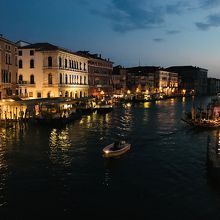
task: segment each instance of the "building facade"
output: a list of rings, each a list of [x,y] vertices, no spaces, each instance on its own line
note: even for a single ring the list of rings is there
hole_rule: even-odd
[[[0,34],[0,99],[11,97],[16,95],[16,91],[17,87],[16,82],[18,68],[17,67],[17,45],[14,43],[4,38]]]
[[[112,73],[113,69],[113,62],[112,62],[108,59],[104,59],[100,56],[102,55],[95,54],[91,54],[87,51],[78,51],[77,53],[89,59],[88,62],[88,68],[89,88],[89,95],[93,96],[97,96],[97,97],[104,94],[107,95],[112,95],[113,91]]]
[[[119,65],[120,66],[115,66],[113,69],[112,77],[113,89],[113,93],[119,95],[121,95],[127,93],[127,87],[126,83],[127,79],[127,73],[126,69]]]
[[[210,95],[215,95],[220,92],[220,79],[212,78],[208,78],[207,81],[207,94]]]
[[[178,73],[170,72],[163,69],[161,69],[155,72],[155,88],[157,92],[162,92],[166,94],[166,95],[170,95],[177,94],[178,92]]]
[[[207,78],[208,70],[202,68],[190,66],[173,66],[168,68],[165,70],[175,72],[179,74],[179,82],[180,80],[179,86],[180,90],[186,90],[186,93],[189,93],[197,95],[203,95],[207,94]]]
[[[21,47],[19,47],[18,52],[18,79],[19,89],[18,93],[20,97],[29,99],[34,98],[61,97],[68,97],[77,98],[84,97],[88,96],[88,59],[70,51],[48,43],[35,43],[37,44],[32,44]]]

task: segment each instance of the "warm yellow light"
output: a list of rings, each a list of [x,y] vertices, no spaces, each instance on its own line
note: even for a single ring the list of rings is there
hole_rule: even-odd
[[[99,93],[102,95],[104,95],[104,91],[103,90]]]
[[[127,94],[130,94],[132,92],[129,90],[127,90]]]

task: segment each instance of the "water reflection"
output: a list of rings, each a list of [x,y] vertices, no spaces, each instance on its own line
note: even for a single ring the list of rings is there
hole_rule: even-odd
[[[49,139],[50,154],[49,156],[51,161],[55,164],[63,165],[63,166],[67,167],[71,165],[72,158],[69,152],[71,145],[71,141],[69,135],[69,130],[67,126],[65,129],[57,130],[59,129],[52,129],[50,134]]]
[[[0,207],[1,207],[7,204],[4,194],[6,186],[8,175],[8,165],[5,157],[6,153],[6,149],[7,135],[7,129],[2,128],[0,131],[0,175]]]

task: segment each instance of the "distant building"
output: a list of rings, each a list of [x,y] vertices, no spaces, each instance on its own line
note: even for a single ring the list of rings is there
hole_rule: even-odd
[[[174,94],[178,92],[178,73],[176,73],[164,70],[165,69],[160,69],[155,72],[155,87],[156,91],[162,92],[166,94],[166,95],[170,95]]]
[[[134,92],[137,91],[147,91],[150,93],[154,93],[155,91],[155,72],[159,70],[160,68],[161,67],[147,66],[137,66],[139,67],[134,67],[126,68],[127,72],[127,85],[128,89]]]
[[[220,79],[212,78],[208,78],[207,81],[207,91],[208,95],[215,95],[220,92]]]
[[[112,74],[113,68],[113,62],[108,59],[104,59],[101,57],[101,53],[100,55],[96,54],[90,54],[89,51],[78,51],[77,53],[87,58],[88,58],[88,66],[89,86],[89,95],[98,96],[101,94],[111,95],[113,92]]]
[[[180,83],[179,84],[179,88],[182,90],[186,90],[187,93],[193,93],[197,95],[203,95],[207,94],[207,78],[208,70],[202,68],[190,66],[173,66],[166,69],[168,71],[175,72],[179,74],[179,79]]]
[[[113,90],[114,94],[123,94],[127,92],[126,79],[127,81],[127,73],[126,69],[119,65],[113,68],[112,78]]]
[[[18,48],[18,77],[19,91],[18,93],[20,97],[29,99],[32,98],[60,97],[71,97],[76,98],[88,96],[88,59],[77,54],[73,52],[51,44],[49,43],[37,43],[23,46]]]
[[[8,40],[1,35],[0,36],[0,99],[11,97],[16,95],[16,91],[17,87],[16,88],[17,67],[17,45],[11,41]]]
[[[152,66],[138,66],[140,67],[135,67],[127,68],[127,84],[128,88],[132,90],[134,92],[138,92],[155,93],[162,92],[168,95],[179,92],[178,91],[178,73],[173,72],[165,70],[164,68]]]

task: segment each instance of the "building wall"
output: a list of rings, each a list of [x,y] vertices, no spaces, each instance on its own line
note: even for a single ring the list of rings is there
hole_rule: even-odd
[[[207,94],[207,78],[208,70],[202,68],[190,66],[173,66],[175,67],[170,67],[166,69],[170,71],[176,72],[178,73],[180,77],[180,81],[179,88],[181,90],[185,89],[187,93],[193,93],[197,95],[203,95]]]
[[[112,62],[107,60],[90,57],[88,65],[89,65],[89,88],[90,86],[89,93],[91,95],[98,96],[102,90],[105,94],[111,95],[113,91],[113,87],[112,76],[113,67]]]
[[[54,51],[44,51],[34,50],[34,56],[30,56],[30,50],[34,49],[24,49],[20,48],[23,54],[18,58],[23,60],[23,68],[19,68],[19,75],[22,74],[24,82],[19,84],[20,88],[19,93],[22,97],[31,98],[61,97],[72,97],[74,98],[88,96],[88,59],[71,53],[60,50]],[[30,74],[34,75],[35,82],[34,85],[30,83]],[[30,68],[30,59],[34,59],[34,68]]]
[[[21,98],[39,98],[43,97],[42,92],[43,86],[42,81],[43,83],[43,67],[42,69],[43,63],[43,57],[42,53],[33,49],[20,49],[19,47],[18,52],[18,65],[21,61],[22,63],[22,69],[20,65],[19,64],[18,73],[18,78],[17,80],[19,87],[18,93]],[[32,68],[30,67],[30,63],[32,59],[34,62],[34,67]],[[31,76],[35,77],[34,78],[34,82],[31,82]],[[30,51],[33,51],[33,55],[30,55]]]
[[[16,83],[17,65],[17,46],[12,42],[0,36],[0,99],[10,97],[16,95]]]

